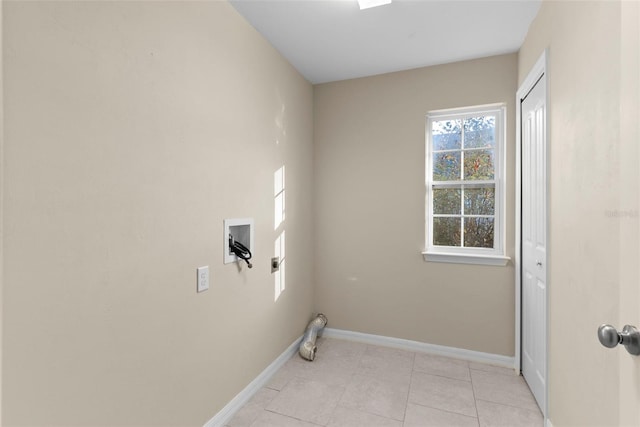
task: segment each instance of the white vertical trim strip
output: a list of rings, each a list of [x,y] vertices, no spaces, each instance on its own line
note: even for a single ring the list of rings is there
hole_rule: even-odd
[[[545,163],[546,185],[545,193],[546,221],[546,257],[545,261],[547,265],[546,270],[546,317],[545,321],[546,325],[545,337],[546,335],[545,356],[545,402],[543,410],[543,416],[550,424],[549,417],[549,347],[550,325],[550,314],[549,310],[550,304],[550,297],[549,284],[552,282],[549,277],[550,268],[549,267],[552,263],[550,256],[552,249],[550,243],[550,225],[549,221],[550,215],[550,205],[549,201],[550,189],[549,166],[550,162],[550,151],[549,146],[551,139],[549,115],[550,107],[549,61],[549,49],[547,48],[542,55],[544,58],[544,62],[545,96]]]
[[[3,296],[4,259],[4,236],[3,231],[4,217],[4,172],[4,107],[4,87],[3,72],[4,68],[3,63],[4,54],[3,49],[3,31],[1,31],[3,19],[3,13],[4,1],[0,1],[0,129],[3,129],[0,132],[0,319],[3,318]],[[0,384],[2,384],[3,373],[2,370],[3,362],[2,364],[3,353],[2,349],[3,337],[2,332],[3,328],[0,328]],[[0,424],[2,419],[2,406],[0,403]],[[2,402],[2,387],[0,387],[0,402]]]

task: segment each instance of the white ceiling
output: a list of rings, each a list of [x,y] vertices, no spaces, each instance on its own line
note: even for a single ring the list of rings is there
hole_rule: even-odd
[[[540,6],[541,0],[394,0],[391,4],[370,9],[360,10],[356,0],[230,0],[231,4],[301,73],[312,83],[322,83],[514,52],[520,48],[528,29]]]

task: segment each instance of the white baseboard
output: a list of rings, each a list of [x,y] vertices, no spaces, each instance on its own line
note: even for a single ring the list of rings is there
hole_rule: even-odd
[[[267,384],[271,378],[298,350],[302,337],[300,336],[279,356],[248,385],[239,393],[220,411],[203,426],[206,427],[222,427],[249,401],[254,394]]]
[[[515,358],[512,357],[457,348],[430,344],[409,340],[376,335],[350,331],[330,328],[325,328],[321,335],[325,337],[341,339],[407,350],[427,353],[454,358],[475,362],[489,364],[509,368],[515,370]]]
[[[325,328],[320,335],[326,337],[347,340],[364,343],[438,355],[515,369],[515,358],[506,356],[431,344],[408,340],[331,328]],[[203,427],[222,427],[248,402],[255,393],[268,383],[270,379],[297,351],[303,336],[297,339],[273,362],[211,419]],[[549,420],[547,420],[547,427],[552,427]]]

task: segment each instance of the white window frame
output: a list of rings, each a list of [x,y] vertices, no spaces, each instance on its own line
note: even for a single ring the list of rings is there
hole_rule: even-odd
[[[506,145],[506,104],[502,103],[433,111],[428,113],[426,119],[426,174],[426,224],[425,249],[422,256],[427,261],[505,266],[511,259],[505,255],[505,189]],[[462,119],[485,115],[496,115],[494,159],[495,171],[494,180],[490,181],[495,187],[494,224],[494,248],[481,248],[438,246],[433,244],[433,208],[432,201],[433,187],[442,183],[432,180],[433,160],[432,122],[446,120]],[[469,184],[477,183],[470,180]],[[478,183],[487,183],[487,181],[481,181]]]

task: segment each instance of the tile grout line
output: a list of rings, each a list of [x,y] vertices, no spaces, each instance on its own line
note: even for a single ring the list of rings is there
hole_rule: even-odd
[[[470,371],[480,372],[485,374],[498,375],[509,377],[518,377],[521,375],[516,375],[515,372],[500,372],[489,370],[485,370],[468,367]],[[492,365],[487,365],[490,366]]]
[[[458,416],[475,419],[478,420],[478,418],[473,416],[464,414],[450,410],[431,406],[428,405],[415,402],[411,402],[412,405],[414,405],[426,408],[432,409],[437,411],[444,412]]]
[[[351,383],[360,365],[362,358],[366,351],[366,346],[364,350],[358,354],[358,358],[357,363],[354,364],[354,368],[350,370],[349,376],[349,380],[345,382],[342,392],[340,396],[337,400],[336,406],[333,409],[331,416],[330,416],[328,424],[331,423],[333,415],[335,414],[338,407],[345,408],[347,407],[341,405],[341,402],[347,390],[348,385]]]
[[[478,424],[479,427],[480,427],[480,421],[478,409],[478,403],[477,405],[478,400],[476,396],[475,391],[473,379],[473,377],[471,374],[471,370],[470,364],[468,364],[469,374],[471,384],[471,388],[474,400],[474,406],[476,413],[476,417]]]
[[[446,379],[464,382],[469,383],[471,383],[471,380],[456,378],[442,374],[439,374],[430,372],[426,372],[418,370],[416,371],[412,371],[421,374],[433,376]]]
[[[321,427],[325,427],[325,425],[316,423],[316,422],[305,420],[292,416],[284,414],[279,413],[275,411],[269,410],[265,408],[264,411],[280,416],[298,421],[309,424],[315,425]],[[255,423],[255,419],[250,426],[251,427]]]
[[[501,402],[497,402],[485,399],[480,399],[475,396],[475,390],[473,387],[473,377],[471,374],[472,382],[472,388],[474,395],[474,399],[476,408],[476,412],[478,412],[478,406],[477,402],[480,401],[485,402],[504,407],[525,410],[531,412],[541,412],[538,408],[534,409],[529,408],[512,404],[505,403]],[[483,374],[489,375],[506,376],[504,377],[518,378],[522,375],[510,375],[505,373],[490,371],[486,371],[475,369],[470,368],[470,371],[474,371],[479,372]],[[534,398],[529,389],[528,391],[532,398]],[[478,415],[478,421],[479,419],[479,413]]]
[[[405,402],[405,408],[402,421],[403,427],[406,419],[409,401],[409,395],[410,397],[413,381],[413,375],[415,371],[415,365],[416,353],[412,352],[413,356],[412,361],[411,372],[409,380],[409,386]]]
[[[485,399],[477,399],[475,400],[480,401],[496,405],[512,408],[525,410],[531,412],[537,412],[541,413],[540,409],[539,408],[533,409],[529,407],[525,407],[506,403],[501,402],[497,402]]]
[[[347,388],[352,379],[353,379],[354,373],[352,372],[349,377],[349,380],[342,387],[342,391],[339,398],[337,399],[335,407],[333,409],[328,421],[327,426],[332,421],[334,414],[335,416],[336,411],[339,406],[342,407],[341,402],[347,390]]]

